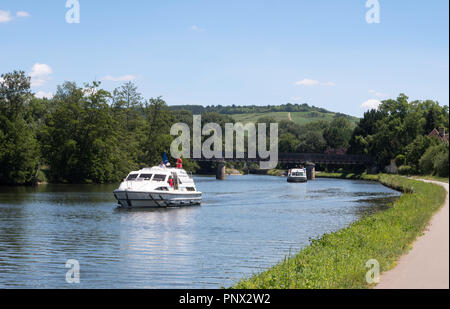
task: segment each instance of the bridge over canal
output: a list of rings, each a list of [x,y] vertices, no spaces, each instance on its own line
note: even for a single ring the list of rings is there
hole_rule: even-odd
[[[375,161],[372,157],[363,155],[342,155],[328,154],[306,153],[280,153],[278,156],[278,163],[287,164],[305,165],[307,169],[309,179],[314,178],[315,164],[351,165],[363,165],[369,167],[374,165]],[[191,160],[201,162],[218,162],[217,178],[223,180],[225,179],[225,162],[236,162],[259,163],[263,161],[267,161],[267,159],[262,159],[258,156],[249,158],[247,153],[242,153],[235,156],[231,155],[225,155],[220,158],[206,158],[204,157]]]

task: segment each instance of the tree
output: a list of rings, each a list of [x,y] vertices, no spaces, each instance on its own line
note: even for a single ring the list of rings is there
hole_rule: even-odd
[[[327,129],[325,129],[323,136],[327,143],[328,148],[333,149],[348,148],[350,144],[349,144],[352,134],[353,130],[351,122],[347,118],[339,117],[332,121]]]
[[[118,181],[126,174],[133,165],[126,153],[118,145],[118,124],[113,118],[108,102],[110,94],[102,89],[98,89],[99,83],[94,83],[83,88],[78,87],[75,83],[67,82],[59,86],[53,101],[55,105],[55,111],[50,114],[43,135],[44,145],[43,150],[45,158],[50,166],[50,173],[53,181],[59,182],[82,183],[90,182],[101,183]]]
[[[420,160],[419,164],[422,174],[433,174],[438,175],[444,177],[448,176],[449,169],[448,162],[449,152],[449,148],[448,144],[440,144],[440,145],[429,147]]]
[[[128,82],[119,87],[114,90],[112,95],[114,114],[115,112],[116,117],[123,121],[126,130],[130,131],[136,128],[138,125],[137,121],[138,117],[137,118],[138,109],[142,104],[143,99],[141,95],[137,90],[137,87],[132,82]]]
[[[419,163],[420,160],[427,150],[429,148],[432,146],[437,146],[440,142],[436,139],[428,136],[418,135],[414,141],[406,147],[405,156],[406,154],[406,164],[410,166],[413,172],[418,173],[420,172]]]
[[[25,76],[24,71],[15,71],[12,73],[4,74],[0,83],[0,184],[29,184],[35,182],[39,164],[40,154],[35,132],[32,123],[27,123],[26,118],[26,107],[31,99],[30,84],[30,78]]]
[[[321,132],[315,131],[308,131],[303,134],[299,136],[299,142],[298,151],[296,152],[305,153],[322,153],[326,150],[327,146],[327,143],[323,136]]]
[[[282,153],[292,153],[297,152],[297,151],[299,147],[300,143],[296,136],[290,133],[285,133],[280,135],[279,140],[279,151]]]
[[[173,138],[170,134],[171,122],[171,114],[165,101],[161,97],[149,99],[151,100],[143,106],[143,113],[146,121],[145,130],[144,128],[145,135],[139,147],[144,150],[143,151],[139,159],[141,163],[148,165],[153,165],[159,163],[161,160],[163,153],[169,150]]]
[[[16,118],[20,116],[24,113],[26,104],[31,100],[30,81],[30,77],[27,77],[23,71],[14,71],[14,72],[1,75],[0,84],[0,114],[11,119]]]
[[[427,126],[431,127],[439,124],[448,126],[448,106],[441,107],[437,102],[428,100],[408,102],[408,97],[401,93],[396,100],[389,100],[383,101],[378,110],[373,110],[366,113],[354,131],[350,143],[350,148],[349,152],[355,154],[367,154],[373,156],[378,162],[380,166],[385,166],[389,164],[391,160],[395,158],[399,155],[405,155],[407,159],[406,165],[411,165],[411,168],[418,171],[419,160],[428,147],[429,140],[424,137],[417,137],[429,134]]]

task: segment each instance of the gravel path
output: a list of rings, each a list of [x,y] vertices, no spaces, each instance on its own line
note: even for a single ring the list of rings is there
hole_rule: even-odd
[[[411,251],[400,259],[397,266],[392,270],[382,274],[380,278],[380,283],[374,288],[379,289],[449,289],[449,188],[449,184],[439,182],[423,180],[423,181],[438,184],[446,188],[447,192],[447,197],[444,207],[433,217],[431,222],[424,235],[415,242]]]

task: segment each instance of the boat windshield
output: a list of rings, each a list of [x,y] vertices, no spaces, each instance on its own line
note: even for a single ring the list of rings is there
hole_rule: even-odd
[[[153,177],[153,181],[162,182],[164,182],[166,178],[166,175],[163,175],[157,174]]]
[[[126,180],[129,181],[137,180],[135,179],[137,178],[139,174],[130,174]]]
[[[138,180],[143,181],[150,181],[153,175],[154,174],[141,174],[138,179]]]
[[[304,176],[304,172],[295,172],[291,174],[293,175],[291,176]]]

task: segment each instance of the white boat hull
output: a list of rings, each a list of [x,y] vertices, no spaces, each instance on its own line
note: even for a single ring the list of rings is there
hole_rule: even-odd
[[[308,177],[288,177],[288,180],[286,180],[290,183],[306,183],[308,181],[307,178]]]
[[[163,208],[172,207],[193,206],[200,205],[202,198],[202,193],[198,192],[188,192],[184,193],[168,192],[145,192],[125,191],[115,190],[114,195],[121,207],[126,208]]]

